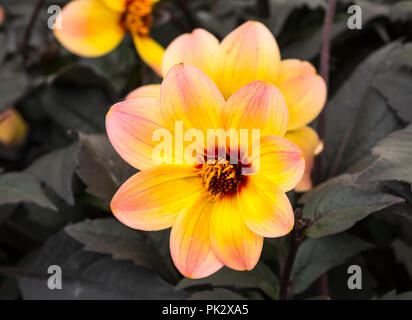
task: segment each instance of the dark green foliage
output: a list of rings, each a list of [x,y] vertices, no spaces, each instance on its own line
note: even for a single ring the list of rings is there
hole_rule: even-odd
[[[130,229],[114,218],[110,211],[110,201],[120,185],[138,171],[120,158],[111,145],[105,131],[105,117],[109,108],[138,86],[162,81],[136,56],[131,37],[126,37],[117,49],[103,57],[92,59],[76,57],[61,47],[47,27],[47,11],[42,9],[33,26],[27,43],[21,42],[37,0],[2,0],[1,5],[6,9],[6,20],[0,27],[0,111],[14,106],[31,127],[27,140],[22,146],[10,148],[0,145],[0,299],[279,299],[283,272],[288,254],[293,251],[292,235],[277,239],[266,239],[262,256],[256,267],[250,272],[233,271],[225,267],[207,278],[194,280],[182,278],[174,266],[169,251],[170,230],[147,232]],[[296,226],[309,223],[302,234],[291,273],[290,298],[315,299],[378,299],[393,300],[412,299],[412,69],[412,1],[339,0],[332,30],[329,97],[322,163],[322,183],[306,194],[290,193],[296,212]],[[178,35],[199,26],[207,29],[221,39],[246,19],[264,22],[277,38],[283,58],[309,59],[318,69],[322,37],[322,26],[327,0],[268,0],[265,11],[255,0],[188,1],[187,11],[172,0],[163,0],[156,7],[153,36],[166,47]],[[361,265],[365,281],[362,291],[352,291],[347,288],[348,265]],[[48,290],[47,285],[47,267],[58,264],[63,268],[63,290]],[[363,30],[349,30],[347,7],[352,4],[360,5],[363,11]],[[329,292],[319,290],[319,280],[327,272]],[[44,5],[65,5],[66,0],[47,0]]]

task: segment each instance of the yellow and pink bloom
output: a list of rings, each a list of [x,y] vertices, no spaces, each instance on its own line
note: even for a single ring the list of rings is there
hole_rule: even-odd
[[[199,69],[189,64],[177,64],[170,69],[155,95],[153,86],[138,90],[132,98],[114,105],[107,114],[106,127],[110,141],[122,158],[140,171],[124,183],[112,199],[111,208],[115,216],[123,223],[132,228],[149,231],[160,230],[172,227],[170,238],[170,248],[173,261],[180,272],[186,277],[195,278],[205,277],[217,271],[224,265],[236,270],[251,270],[259,260],[264,237],[280,237],[290,232],[294,224],[294,212],[285,192],[293,189],[300,182],[304,171],[305,163],[301,149],[284,137],[288,127],[288,109],[281,93],[274,85],[264,81],[254,81],[243,86],[229,97],[225,97],[211,79]],[[176,136],[175,121],[182,121],[185,129],[195,128],[205,133],[208,129],[260,129],[259,169],[254,170],[254,160],[248,158],[251,144],[242,142],[219,145],[224,148],[227,155],[235,148],[239,162],[235,164],[216,158],[210,158],[211,151],[208,144],[203,150],[204,162],[193,164],[156,164],[152,151],[160,142],[152,140],[153,132],[164,127]],[[248,174],[243,173],[242,166],[251,166]],[[173,160],[175,153],[162,156]]]
[[[118,46],[127,32],[131,32],[136,48],[142,59],[146,63],[159,73],[164,49],[154,40],[150,36],[150,29],[152,22],[152,7],[159,0],[72,0],[63,8],[61,13],[58,18],[60,26],[56,25],[54,33],[59,42],[70,51],[78,55],[86,57],[97,57],[105,54],[111,51]]]
[[[296,187],[296,191],[308,191],[313,185],[310,177],[315,155],[321,151],[322,144],[316,132],[307,125],[319,115],[324,106],[326,99],[327,91],[325,82],[317,73],[314,67],[308,62],[292,59],[281,60],[279,48],[275,39],[271,33],[262,23],[250,21],[245,23],[230,33],[220,42],[208,31],[201,29],[195,29],[192,33],[179,36],[167,47],[162,59],[162,73],[164,77],[173,65],[183,62],[196,66],[213,80],[224,96],[227,99],[239,89],[249,83],[259,80],[273,84],[278,88],[285,99],[289,112],[289,122],[286,137],[297,144],[304,152],[306,163],[306,171],[301,183]],[[160,95],[160,85],[151,85],[148,88],[144,87],[138,88],[127,97],[129,99],[147,94],[152,97]]]

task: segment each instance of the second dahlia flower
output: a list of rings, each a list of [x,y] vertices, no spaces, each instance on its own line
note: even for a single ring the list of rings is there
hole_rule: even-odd
[[[123,184],[112,199],[111,208],[116,218],[129,227],[147,231],[160,230],[172,227],[170,242],[171,255],[178,270],[186,277],[195,278],[205,277],[217,271],[224,265],[236,270],[251,270],[259,260],[264,237],[279,237],[289,233],[294,224],[294,213],[285,192],[293,189],[300,180],[304,171],[304,159],[299,147],[283,137],[288,127],[288,111],[283,97],[275,86],[263,81],[253,82],[241,88],[226,100],[212,80],[196,67],[179,63],[169,71],[160,87],[160,97],[128,99],[113,106],[107,114],[106,125],[108,136],[115,149],[129,164],[141,170]],[[208,141],[200,150],[200,162],[190,163],[183,157],[183,149],[170,149],[153,136],[160,129],[166,129],[172,136],[171,142],[186,135],[175,124],[180,122],[185,130],[196,129],[205,136],[209,129],[236,130],[259,130],[259,146],[254,145],[254,139],[225,140],[216,147]],[[235,163],[226,159],[229,154],[237,157]],[[216,149],[223,152],[223,158],[215,154]],[[153,152],[163,144],[162,153]],[[167,162],[159,165],[160,157]],[[249,148],[259,148],[255,152]]]
[[[219,43],[215,36],[203,29],[195,29],[191,34],[184,34],[176,38],[167,48],[162,59],[162,74],[166,75],[172,66],[182,62],[191,64],[199,68],[214,81],[226,99],[243,86],[254,81],[261,80],[275,85],[284,97],[289,111],[289,121],[286,138],[297,144],[304,153],[306,164],[305,173],[302,180],[295,189],[299,191],[307,191],[312,187],[311,174],[315,155],[321,151],[322,145],[317,133],[307,125],[316,118],[321,111],[325,103],[327,90],[323,78],[318,75],[315,69],[309,62],[292,59],[281,60],[279,48],[275,39],[269,30],[261,22],[249,21],[238,27],[229,34]],[[147,87],[142,87],[137,89],[128,96],[129,99],[145,96],[159,96],[160,85],[151,85]]]

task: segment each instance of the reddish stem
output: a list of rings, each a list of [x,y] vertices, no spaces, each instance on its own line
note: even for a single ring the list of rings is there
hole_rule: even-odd
[[[39,14],[41,9],[45,2],[45,0],[38,0],[38,1],[33,11],[28,24],[24,32],[20,46],[20,51],[23,57],[24,62],[26,60],[28,56],[27,47],[30,40],[32,30]]]
[[[330,56],[331,38],[333,23],[333,19],[335,14],[336,6],[336,0],[329,0],[325,16],[323,30],[323,37],[321,53],[320,64],[320,74],[324,79],[328,87],[329,84],[329,74]],[[326,106],[325,106],[319,116],[317,128],[320,139],[323,141],[325,136],[326,120],[326,114],[327,110]],[[321,174],[322,154],[315,158],[315,164],[313,176],[314,183],[315,185],[319,184],[322,180]]]

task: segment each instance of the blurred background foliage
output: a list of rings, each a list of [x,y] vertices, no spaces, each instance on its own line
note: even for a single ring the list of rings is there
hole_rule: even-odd
[[[49,5],[65,5],[65,0],[45,0],[35,17],[37,0],[0,0],[6,18],[0,27],[0,111],[15,107],[30,126],[27,141],[19,147],[0,146],[0,298],[5,299],[249,299],[278,299],[280,278],[289,248],[289,238],[266,239],[261,261],[252,272],[237,272],[225,268],[210,277],[198,280],[182,279],[171,261],[168,245],[169,230],[147,233],[129,229],[113,218],[108,205],[114,192],[135,170],[122,161],[112,148],[105,134],[104,120],[109,107],[137,86],[162,81],[139,58],[128,36],[114,52],[100,58],[86,59],[74,56],[60,46],[47,26]],[[325,182],[305,195],[289,193],[294,205],[302,209],[302,219],[310,219],[311,225],[305,232],[305,239],[299,248],[291,276],[293,297],[303,299],[325,296],[335,299],[412,299],[412,126],[412,1],[339,0],[333,25],[330,70],[330,84],[322,177]],[[236,26],[247,20],[259,20],[266,24],[277,38],[283,57],[309,60],[318,67],[326,0],[162,0],[155,8],[154,38],[166,47],[176,36],[198,27],[206,28],[221,39]],[[63,270],[63,290],[49,290],[46,285],[48,265],[59,264]],[[361,265],[363,272],[363,290],[349,290],[347,269],[350,264]],[[363,29],[349,30],[347,9],[353,3],[362,7]],[[327,292],[317,279],[327,271]]]

